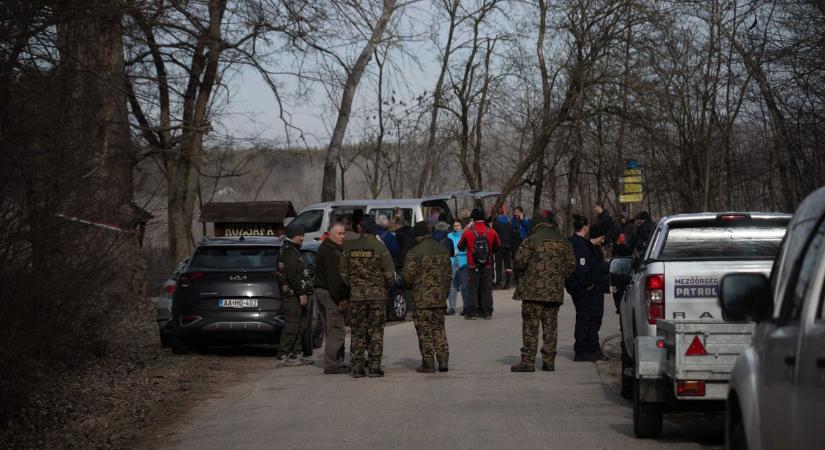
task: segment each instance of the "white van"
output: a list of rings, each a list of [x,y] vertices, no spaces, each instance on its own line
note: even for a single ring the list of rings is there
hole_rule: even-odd
[[[313,204],[308,206],[300,211],[292,222],[302,224],[306,229],[305,240],[320,240],[323,233],[327,231],[337,217],[348,214],[356,216],[363,215],[368,215],[374,218],[380,215],[384,215],[391,219],[396,208],[400,208],[406,223],[412,225],[416,222],[425,220],[435,210],[446,212],[451,221],[460,208],[471,208],[487,199],[499,196],[500,192],[484,191],[457,191],[422,198],[396,199],[345,200]]]

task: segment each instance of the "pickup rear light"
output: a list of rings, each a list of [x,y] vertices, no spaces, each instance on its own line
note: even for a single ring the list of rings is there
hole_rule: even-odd
[[[677,395],[681,396],[685,396],[702,397],[706,395],[706,386],[704,381],[678,381],[676,387]]]
[[[695,335],[685,354],[687,356],[706,356],[707,352],[698,335]]]
[[[655,325],[658,319],[663,319],[665,315],[664,275],[660,274],[656,275],[647,275],[645,282],[645,291],[648,304],[648,324]]]
[[[205,276],[205,272],[191,272],[189,273],[185,273],[181,275],[177,284],[184,288],[188,287],[197,280]]]

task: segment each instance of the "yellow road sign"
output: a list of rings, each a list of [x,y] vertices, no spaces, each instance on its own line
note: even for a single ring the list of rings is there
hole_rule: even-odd
[[[642,202],[643,194],[641,192],[637,193],[623,194],[619,195],[619,203],[629,203]]]
[[[643,189],[641,184],[624,184],[623,187],[623,194],[642,193]]]
[[[642,183],[642,177],[640,176],[626,176],[622,178],[621,179],[622,183]]]

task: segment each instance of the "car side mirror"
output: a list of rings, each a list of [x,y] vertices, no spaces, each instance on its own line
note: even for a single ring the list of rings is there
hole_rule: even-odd
[[[628,257],[615,257],[610,259],[609,266],[609,272],[611,275],[626,276],[631,275],[632,265],[632,258]]]
[[[762,274],[750,273],[732,273],[724,276],[721,281],[719,299],[723,319],[727,321],[762,321],[768,319],[772,316],[774,303],[770,283],[767,277]]]

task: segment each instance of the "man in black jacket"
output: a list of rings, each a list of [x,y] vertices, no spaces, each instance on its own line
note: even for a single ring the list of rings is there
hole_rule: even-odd
[[[317,252],[315,261],[316,267],[314,282],[315,294],[325,316],[325,362],[324,374],[347,374],[351,369],[343,364],[344,354],[345,328],[344,313],[348,305],[348,290],[342,279],[339,268],[346,228],[343,223],[335,223],[332,227],[328,238],[323,241]]]
[[[301,348],[302,338],[307,326],[307,314],[308,296],[312,294],[312,281],[300,252],[300,248],[303,242],[305,231],[303,225],[294,223],[286,227],[286,235],[281,246],[278,251],[277,264],[277,273],[284,312],[284,325],[279,342],[279,348],[278,367],[312,364],[311,360],[302,356]]]
[[[572,298],[576,311],[576,316],[574,338],[575,361],[598,361],[607,359],[601,351],[598,333],[601,326],[604,306],[604,295],[608,286],[608,270],[599,247],[604,242],[604,232],[599,225],[589,226],[587,219],[578,215],[574,215],[574,227],[577,231],[568,239],[573,246],[576,263],[576,271],[565,280],[565,287]]]

